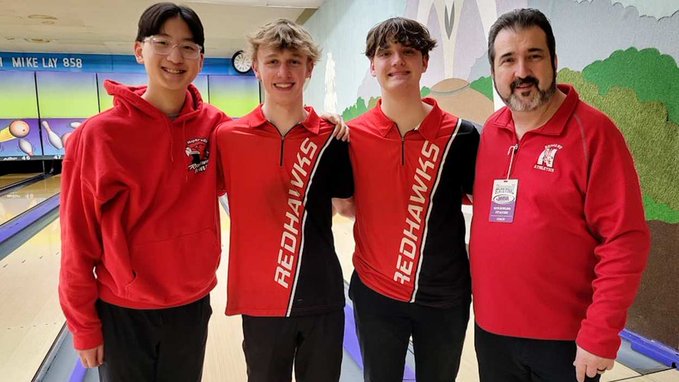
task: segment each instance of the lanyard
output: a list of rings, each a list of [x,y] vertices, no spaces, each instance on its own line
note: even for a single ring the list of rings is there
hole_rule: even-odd
[[[507,155],[510,155],[510,159],[509,166],[506,179],[510,179],[511,173],[513,169],[513,164],[515,157],[515,156],[518,151],[519,146],[520,145],[517,144],[510,146],[508,150]]]

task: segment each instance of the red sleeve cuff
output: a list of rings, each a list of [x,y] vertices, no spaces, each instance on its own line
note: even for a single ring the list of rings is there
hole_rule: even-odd
[[[103,344],[103,336],[100,330],[92,333],[87,334],[73,335],[74,347],[77,350],[84,350],[91,349]]]
[[[576,339],[577,345],[591,353],[600,357],[611,359],[617,358],[617,353],[621,344],[621,340],[618,334],[605,334],[605,335],[593,333],[588,333],[588,329],[582,328],[581,329]]]

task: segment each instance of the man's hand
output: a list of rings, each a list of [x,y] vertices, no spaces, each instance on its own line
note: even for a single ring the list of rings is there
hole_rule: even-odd
[[[592,378],[598,374],[602,374],[606,371],[612,369],[614,365],[614,359],[603,358],[595,355],[583,349],[578,345],[575,360],[573,364],[576,369],[576,378],[578,382],[585,382],[585,376]]]
[[[79,356],[82,364],[86,368],[92,368],[100,366],[103,362],[104,358],[104,348],[103,344],[97,347],[89,349],[83,350],[77,350]]]
[[[342,141],[347,142],[349,141],[349,129],[340,115],[333,113],[323,113],[319,115],[323,119],[336,126],[333,132],[333,137]]]

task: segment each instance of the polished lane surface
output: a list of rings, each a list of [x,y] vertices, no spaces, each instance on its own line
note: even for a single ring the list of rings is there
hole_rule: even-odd
[[[58,274],[60,258],[60,228],[58,220],[56,220],[0,261],[0,329],[0,378],[4,381],[31,381],[58,334],[64,322],[64,318],[60,309],[57,296]]]
[[[57,175],[45,179],[28,185],[0,197],[0,224],[3,224],[31,208],[46,200],[59,192],[61,176]]]
[[[35,176],[39,173],[28,173],[26,174],[7,174],[0,176],[0,189],[11,185],[18,182],[22,181]]]

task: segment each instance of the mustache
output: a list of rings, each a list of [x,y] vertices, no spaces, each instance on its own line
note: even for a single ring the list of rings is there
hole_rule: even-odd
[[[514,81],[510,84],[511,89],[512,93],[515,89],[515,88],[521,85],[528,84],[532,84],[538,87],[539,83],[538,79],[534,77],[530,76],[523,78],[519,78]]]

